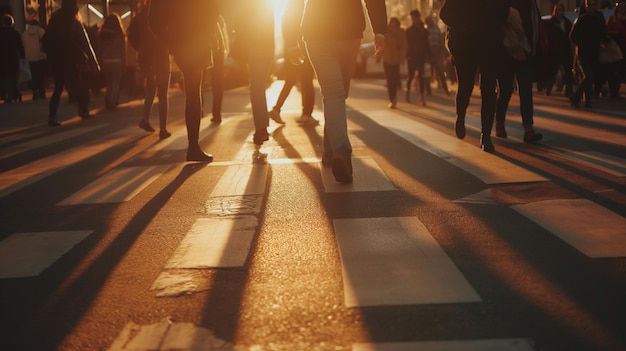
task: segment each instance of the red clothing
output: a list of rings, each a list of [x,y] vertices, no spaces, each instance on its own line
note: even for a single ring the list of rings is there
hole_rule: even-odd
[[[607,30],[609,34],[615,39],[616,39],[618,43],[622,48],[626,47],[626,19],[620,19],[615,15],[611,15],[607,20]]]

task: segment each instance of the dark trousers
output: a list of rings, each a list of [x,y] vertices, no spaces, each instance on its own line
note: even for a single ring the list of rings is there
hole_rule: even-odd
[[[454,57],[454,64],[456,69],[458,82],[458,89],[456,97],[456,110],[457,116],[464,119],[467,111],[474,86],[477,72],[480,72],[481,106],[481,124],[482,132],[489,135],[492,128],[495,115],[496,97],[496,93],[495,89],[496,85],[495,55],[487,53],[478,54],[469,52]]]
[[[142,71],[145,77],[145,88],[143,112],[143,117],[147,120],[150,116],[155,96],[155,94],[158,98],[159,125],[161,130],[166,130],[169,103],[168,102],[168,92],[170,81],[170,71],[155,71],[153,67],[142,67]]]
[[[212,104],[212,114],[214,118],[221,119],[221,112],[223,100],[224,90],[224,57],[222,53],[215,53],[213,57],[214,65],[210,68],[211,76],[211,82]]]
[[[593,92],[593,86],[595,79],[595,74],[597,63],[591,62],[588,60],[583,59],[579,57],[579,62],[583,72],[584,72],[584,79],[581,81],[576,90],[572,95],[571,100],[578,102],[582,99],[584,93],[585,99],[585,103],[590,105]]]
[[[202,107],[201,86],[204,68],[198,68],[180,67],[184,77],[185,95],[185,119],[189,143],[198,144],[200,123],[203,111]]]
[[[426,92],[426,80],[424,76],[425,61],[420,60],[409,59],[407,62],[408,75],[407,84],[407,92],[411,91],[411,84],[414,77],[416,70],[418,73],[419,87],[422,94]]]
[[[513,62],[509,59],[502,57],[498,60],[497,69],[497,77],[498,93],[495,118],[498,123],[503,124],[505,121],[506,115],[513,92],[515,83],[514,78],[517,78],[518,90],[520,98],[520,113],[522,117],[522,124],[525,126],[532,126],[534,122],[533,116],[534,110],[532,90],[532,80],[533,74],[531,62],[520,62],[522,63]]]
[[[397,100],[397,93],[400,81],[400,64],[394,64],[384,63],[384,69],[386,77],[387,83],[387,89],[389,100],[390,102],[395,103]]]
[[[39,61],[35,61],[29,62],[29,66],[31,71],[32,78],[31,82],[33,91],[33,99],[45,98],[45,87],[44,83],[47,70],[47,63],[44,59]]]
[[[296,66],[289,62],[286,62],[285,82],[280,92],[276,103],[273,109],[279,111],[280,111],[291,90],[298,80],[300,81],[300,85],[302,97],[302,115],[311,115],[314,107],[314,89],[313,82],[314,72],[310,62],[307,58],[302,65]]]
[[[84,117],[88,116],[89,113],[88,106],[90,98],[89,89],[89,80],[86,75],[79,72],[76,68],[69,65],[59,64],[52,65],[52,72],[54,83],[54,88],[49,105],[49,118],[52,119],[56,118],[60,98],[64,88],[67,88],[69,94],[74,96],[78,105],[78,115]]]

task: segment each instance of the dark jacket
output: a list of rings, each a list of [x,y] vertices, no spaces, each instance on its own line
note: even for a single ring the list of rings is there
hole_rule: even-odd
[[[407,60],[414,62],[425,62],[431,57],[429,41],[428,40],[428,30],[425,28],[423,23],[420,22],[416,25],[412,25],[406,30],[407,44]]]
[[[176,62],[183,69],[200,69],[212,66],[212,51],[213,41],[211,40],[215,35],[219,14],[218,2],[214,0],[152,0],[150,3],[148,19],[151,30],[173,55]]]
[[[158,71],[169,71],[170,67],[170,60],[168,51],[165,45],[159,41],[149,27],[148,22],[148,14],[147,9],[142,9],[132,20],[128,27],[127,34],[129,42],[138,52],[137,56],[139,67],[150,67]]]
[[[292,34],[284,39],[288,45],[296,43],[301,36],[306,40],[334,40],[357,39],[362,38],[366,25],[363,8],[360,0],[309,0],[303,12],[304,0],[289,0],[286,16],[290,19],[287,24],[287,32]],[[387,26],[387,18],[385,0],[365,0],[368,14],[375,34],[384,34]]]
[[[20,35],[16,30],[11,27],[0,27],[0,48],[2,48],[0,54],[0,76],[11,75],[15,75],[19,70],[19,59],[25,57],[24,49]]]
[[[46,52],[48,60],[54,65],[64,65],[70,67],[75,67],[76,65],[89,64],[92,68],[99,69],[99,64],[88,36],[82,23],[76,17],[75,12],[62,8],[52,15],[42,41],[43,48]]]
[[[568,36],[571,31],[572,23],[567,17],[563,17],[563,27],[556,17],[552,17],[549,21],[549,33],[551,37],[550,42],[558,46],[558,61],[562,63],[566,64],[565,68],[571,68],[573,56],[572,46]]]
[[[448,26],[448,46],[450,51],[453,56],[463,55],[467,56],[482,55],[492,55],[497,52],[503,44],[504,34],[503,26],[507,18],[508,12],[508,6],[503,0],[447,0],[442,7],[440,13],[440,17],[444,23]]]
[[[570,35],[571,40],[578,48],[578,55],[580,59],[587,62],[596,63],[598,60],[601,43],[606,41],[608,37],[603,15],[598,11],[594,11],[583,14],[575,20]]]

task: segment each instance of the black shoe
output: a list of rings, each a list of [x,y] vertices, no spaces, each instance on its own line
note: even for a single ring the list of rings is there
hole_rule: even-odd
[[[576,108],[580,108],[580,100],[576,99],[572,94],[569,98],[571,106]]]
[[[257,145],[262,145],[265,141],[269,140],[269,134],[266,130],[263,130],[255,132],[253,139],[254,144]]]
[[[535,132],[534,129],[533,129],[526,131],[523,138],[524,142],[525,142],[529,143],[541,140],[543,137],[544,136],[540,133]]]
[[[505,128],[505,127],[504,123],[496,123],[496,135],[497,137],[506,138],[508,137],[508,134]]]
[[[466,134],[465,123],[465,118],[464,118],[457,116],[455,123],[455,131],[456,135],[459,139],[463,139],[464,138]]]
[[[159,138],[161,139],[165,139],[170,137],[171,135],[172,134],[168,131],[164,129],[162,129],[161,131],[160,129]]]
[[[351,161],[351,153],[346,147],[342,147],[341,149],[333,153],[331,168],[336,181],[340,183],[353,183],[353,173]]]
[[[213,161],[213,155],[209,154],[207,154],[203,151],[201,149],[199,145],[197,144],[190,144],[187,151],[186,160],[189,161],[202,162],[209,163]]]
[[[480,141],[481,149],[486,152],[494,152],[495,148],[493,144],[490,136],[483,133],[481,133]]]
[[[53,127],[59,126],[62,124],[55,119],[49,119],[48,122],[48,126]]]
[[[155,132],[154,128],[151,126],[147,120],[142,119],[139,123],[138,126],[148,132]]]

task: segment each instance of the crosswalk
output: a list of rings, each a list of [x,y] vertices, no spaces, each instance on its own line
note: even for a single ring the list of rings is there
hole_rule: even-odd
[[[200,270],[244,267],[249,257],[252,244],[262,218],[261,204],[268,191],[268,178],[275,176],[269,170],[276,165],[308,164],[317,168],[324,194],[376,192],[397,192],[398,188],[375,158],[365,155],[355,156],[353,160],[355,179],[353,184],[336,184],[330,170],[321,166],[319,158],[274,158],[270,143],[267,162],[251,162],[252,145],[247,141],[232,160],[212,163],[208,167],[224,168],[223,175],[206,198],[205,209],[188,231],[150,288],[152,295],[162,298],[187,295],[210,289],[211,282],[196,273]],[[468,303],[480,303],[483,299],[418,216],[366,218],[334,218],[332,224],[340,255],[345,307],[362,307]],[[418,121],[408,112],[365,108],[355,99],[352,109],[416,147],[438,157],[484,183],[489,189],[453,201],[459,205],[476,204],[508,206],[589,258],[626,257],[626,218],[590,200],[584,199],[554,199],[531,202],[502,193],[493,187],[498,185],[549,182],[550,178],[494,154],[483,152],[476,147]],[[169,139],[151,145],[140,153],[102,175],[57,204],[63,206],[127,202],[174,166],[175,162],[144,166],[135,164],[161,154],[186,148],[186,132],[181,128]],[[12,233],[0,241],[0,279],[36,277],[93,232],[92,227],[80,230],[31,233]],[[55,155],[44,158],[0,174],[0,198],[16,192],[75,163],[89,158],[110,148],[137,139],[137,129],[126,128]],[[203,338],[222,344],[209,349],[244,350],[215,338],[210,331],[182,323],[163,322],[142,326],[129,322],[109,350],[149,350],[154,345],[185,343],[184,338]],[[353,343],[353,351],[452,350],[534,350],[533,341],[520,334],[520,338],[388,343]],[[570,152],[554,149],[552,155],[619,177],[626,176],[626,159],[592,151]],[[83,132],[98,130],[96,125],[53,136],[31,140],[0,152],[0,159],[76,136]],[[596,132],[567,128],[576,135],[623,146],[623,135],[612,131]],[[200,138],[208,138],[216,129],[204,119]],[[552,131],[564,130],[562,122],[546,122],[541,125]],[[435,109],[420,112],[434,119],[442,118]],[[362,143],[355,134],[351,136],[356,148]],[[519,142],[512,137],[507,142]]]

